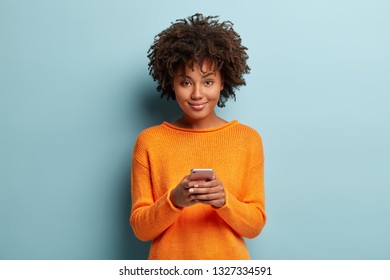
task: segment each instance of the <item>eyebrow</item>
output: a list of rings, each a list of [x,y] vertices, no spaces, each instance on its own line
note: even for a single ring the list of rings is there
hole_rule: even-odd
[[[216,72],[209,72],[205,74],[201,77],[204,78],[205,78],[211,75],[215,75],[216,77]]]
[[[206,78],[212,75],[216,76],[216,72],[207,72],[209,73],[204,73],[206,74],[202,75],[202,79]],[[192,79],[190,76],[186,75],[181,75],[179,76],[187,78]]]

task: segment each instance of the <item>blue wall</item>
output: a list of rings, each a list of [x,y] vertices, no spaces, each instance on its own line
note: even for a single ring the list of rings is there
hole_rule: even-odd
[[[21,1],[1,0],[0,6],[0,259],[146,259],[148,244],[136,240],[128,224],[130,205],[129,183],[132,149],[137,134],[148,126],[175,119],[180,112],[174,103],[160,99],[148,74],[146,53],[156,34],[176,19],[186,17],[196,12],[220,16],[221,20],[231,20],[249,49],[251,72],[247,77],[247,85],[238,92],[237,102],[230,101],[218,113],[227,120],[236,119],[257,129],[263,137],[266,162],[266,186],[268,223],[260,237],[248,241],[253,259],[390,259],[390,178],[389,174],[390,138],[390,31],[389,2],[377,0],[365,1],[176,1],[43,1]]]

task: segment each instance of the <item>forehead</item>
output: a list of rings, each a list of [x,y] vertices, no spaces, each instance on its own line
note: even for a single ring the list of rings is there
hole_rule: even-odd
[[[212,72],[214,73],[218,72],[216,68],[214,63],[210,60],[207,59],[202,62],[194,61],[190,61],[185,64],[185,68],[184,65],[177,67],[175,74],[182,75],[190,74],[194,72],[200,72],[203,74]]]

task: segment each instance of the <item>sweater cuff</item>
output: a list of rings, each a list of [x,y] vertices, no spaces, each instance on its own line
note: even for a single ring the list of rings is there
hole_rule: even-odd
[[[216,207],[214,207],[216,211],[221,213],[222,212],[226,212],[230,207],[231,209],[231,201],[232,199],[236,199],[229,191],[228,193],[225,189],[225,204],[222,206],[218,208]]]
[[[180,212],[184,209],[183,208],[179,208],[174,205],[170,198],[171,190],[172,192],[173,188],[168,190],[166,195],[166,199],[171,209],[175,211],[176,212]]]

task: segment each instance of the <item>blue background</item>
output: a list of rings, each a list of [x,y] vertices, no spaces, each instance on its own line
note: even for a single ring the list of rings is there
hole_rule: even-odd
[[[389,2],[384,0],[356,1],[221,1],[88,1],[22,1],[0,0],[0,259],[145,259],[149,247],[135,238],[128,224],[130,205],[130,174],[132,150],[136,136],[142,129],[165,120],[174,121],[181,113],[175,103],[161,100],[148,73],[146,53],[155,35],[175,20],[200,12],[209,15],[220,15],[220,20],[231,20],[249,50],[251,73],[246,76],[247,85],[237,93],[237,102],[230,101],[218,113],[227,120],[236,119],[257,129],[263,138],[266,163],[265,167],[268,222],[260,236],[247,242],[253,259],[390,259],[390,179],[389,175],[390,137],[390,31]]]

